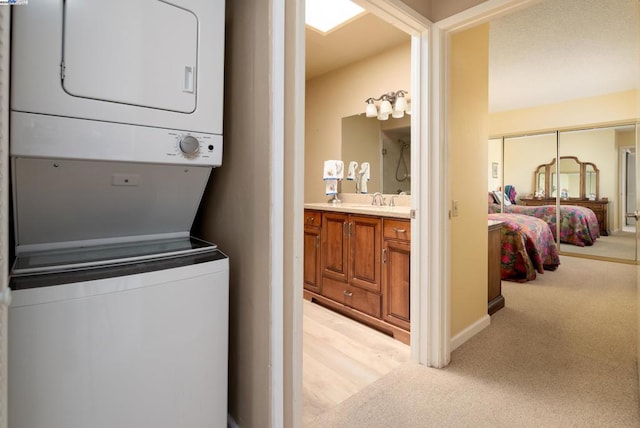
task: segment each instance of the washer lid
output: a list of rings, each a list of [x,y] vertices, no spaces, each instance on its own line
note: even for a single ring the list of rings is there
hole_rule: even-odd
[[[85,0],[64,2],[64,14],[62,83],[64,90],[72,96],[192,114],[196,109],[196,92],[198,53],[198,18],[190,11],[163,1],[151,0],[133,2],[128,0]],[[144,52],[144,57],[139,56],[139,52]]]
[[[17,276],[39,272],[53,273],[74,270],[88,269],[110,265],[128,263],[153,259],[214,251],[218,246],[189,236],[183,237],[100,245],[29,252],[22,253],[17,256],[12,272],[12,276]]]

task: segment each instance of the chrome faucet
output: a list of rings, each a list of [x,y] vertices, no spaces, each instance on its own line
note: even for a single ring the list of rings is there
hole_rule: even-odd
[[[395,199],[399,196],[407,195],[407,193],[403,191],[402,191],[397,195],[395,195],[391,196],[391,201],[390,199],[389,207],[395,207]]]
[[[381,192],[375,192],[372,196],[372,205],[377,205],[376,203],[376,199],[379,195],[380,202],[379,206],[384,206],[386,205],[385,200]]]

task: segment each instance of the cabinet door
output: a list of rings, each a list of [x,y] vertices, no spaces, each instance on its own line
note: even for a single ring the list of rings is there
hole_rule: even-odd
[[[383,263],[382,267],[384,295],[383,303],[383,320],[404,329],[409,330],[410,326],[410,253],[411,245],[408,241],[385,240],[383,247]]]
[[[322,220],[322,275],[328,277],[345,282],[347,282],[347,272],[348,266],[347,261],[348,249],[347,223],[348,215],[341,213],[328,213],[323,213]]]
[[[382,224],[381,219],[368,217],[354,216],[350,216],[348,228],[349,233],[350,249],[349,282],[352,285],[358,286],[371,291],[381,292],[380,276],[381,244],[381,230]]]
[[[320,293],[320,240],[320,228],[306,227],[304,229],[304,288],[317,293]]]

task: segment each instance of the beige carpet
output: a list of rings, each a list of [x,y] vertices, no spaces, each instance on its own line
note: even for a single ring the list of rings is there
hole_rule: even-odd
[[[638,376],[636,363],[637,317],[636,266],[563,256],[559,270],[541,275],[534,281],[525,284],[502,282],[507,306],[494,315],[490,326],[453,352],[450,366],[440,370],[406,363],[306,426],[311,427],[541,427],[640,427],[638,407]]]
[[[635,260],[636,256],[636,240],[635,233],[625,232],[615,232],[608,236],[602,236],[595,241],[594,245],[590,246],[580,247],[574,245],[561,243],[560,248],[560,252],[573,253],[581,255],[604,257],[627,260]]]

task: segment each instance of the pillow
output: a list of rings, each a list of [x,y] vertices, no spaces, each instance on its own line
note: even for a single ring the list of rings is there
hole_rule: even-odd
[[[506,206],[511,205],[511,201],[507,198],[504,198],[504,197],[501,191],[493,191],[494,198],[496,202],[496,203],[501,204],[504,199],[504,205]]]

